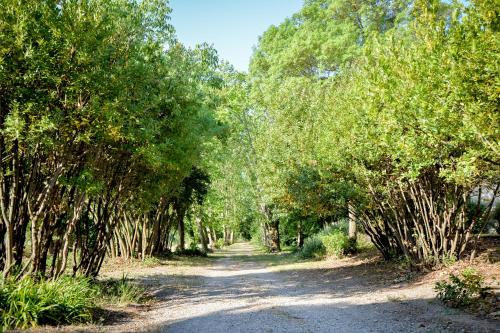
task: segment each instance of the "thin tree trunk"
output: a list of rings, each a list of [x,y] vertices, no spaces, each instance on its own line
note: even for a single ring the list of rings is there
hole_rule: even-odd
[[[302,221],[299,220],[297,224],[297,236],[296,243],[299,248],[302,248],[304,241],[303,236],[302,225]]]
[[[178,230],[179,241],[178,250],[180,251],[184,251],[185,249],[185,231],[184,218],[184,214],[180,214],[182,213],[178,211],[177,214],[178,214],[177,218]]]
[[[354,242],[357,238],[357,221],[355,209],[351,202],[349,202],[348,205],[348,218],[349,222],[348,235],[349,239],[354,240]]]
[[[208,248],[206,236],[204,232],[203,224],[201,218],[199,217],[195,217],[195,221],[197,225],[199,233],[200,241],[202,247],[202,251],[206,253],[207,251],[208,253]]]

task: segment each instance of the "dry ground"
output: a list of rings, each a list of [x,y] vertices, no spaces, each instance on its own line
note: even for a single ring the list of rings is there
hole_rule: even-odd
[[[394,264],[381,262],[371,253],[352,258],[299,262],[289,255],[271,255],[262,253],[249,243],[238,243],[207,259],[200,258],[188,260],[151,263],[153,267],[116,263],[105,271],[106,276],[120,277],[124,273],[145,285],[157,301],[152,304],[113,309],[113,323],[106,325],[64,328],[59,331],[127,332],[373,332],[500,332],[498,321],[469,314],[442,306],[434,297],[433,285],[437,279],[445,277],[449,271],[458,270],[462,264],[458,264],[448,269],[418,276],[409,276]],[[479,269],[488,276],[489,285],[498,286],[499,271],[497,263],[483,263]]]

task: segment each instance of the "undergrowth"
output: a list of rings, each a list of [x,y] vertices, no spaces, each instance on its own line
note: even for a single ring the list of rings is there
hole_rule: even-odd
[[[298,253],[299,258],[304,259],[319,258],[327,256],[341,257],[348,254],[354,253],[358,251],[358,245],[357,241],[349,238],[347,231],[347,224],[344,220],[335,225],[327,228],[317,234],[306,239],[303,246]]]
[[[204,251],[202,250],[198,247],[196,242],[191,242],[189,248],[181,249],[183,250],[178,249],[173,253],[178,256],[198,257],[207,257],[208,254]]]
[[[92,322],[99,307],[110,305],[125,305],[131,303],[139,303],[146,300],[144,289],[132,283],[124,276],[120,279],[113,279],[98,281],[83,277],[76,277],[64,276],[56,280],[34,279],[30,277],[26,277],[18,281],[12,279],[0,280],[0,332],[9,329],[25,329],[42,325],[57,325],[78,324]]]
[[[133,303],[141,303],[147,299],[144,288],[132,283],[124,274],[121,279],[110,279],[97,282],[97,284],[101,298],[99,302],[100,305],[105,304],[121,305],[125,305]]]
[[[474,306],[478,304],[490,294],[490,289],[484,286],[484,277],[471,268],[466,268],[461,272],[460,276],[453,274],[449,274],[449,281],[440,281],[436,283],[435,288],[437,292],[437,297],[447,305],[454,308]]]
[[[321,239],[317,236],[307,238],[304,242],[304,245],[298,253],[299,258],[303,259],[320,258],[326,256],[326,248]]]
[[[2,330],[17,328],[24,329],[41,325],[59,325],[77,323],[83,323],[91,321],[96,299],[99,293],[98,289],[89,279],[81,277],[62,277],[56,281],[44,280],[36,281],[29,277],[16,281],[9,279],[0,282],[0,322]]]

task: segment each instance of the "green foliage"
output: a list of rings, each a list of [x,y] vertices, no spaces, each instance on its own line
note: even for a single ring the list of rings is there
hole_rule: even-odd
[[[38,260],[45,247],[52,243],[51,237],[69,242],[77,236],[83,236],[75,266],[85,275],[96,276],[108,244],[103,244],[123,222],[124,216],[147,219],[146,225],[153,224],[155,215],[161,222],[169,212],[170,201],[176,201],[176,212],[183,216],[190,205],[201,202],[208,189],[209,178],[203,169],[203,154],[208,144],[220,131],[222,126],[215,118],[218,91],[223,83],[218,71],[219,63],[215,50],[205,44],[190,50],[176,40],[174,30],[170,23],[170,8],[167,1],[152,0],[68,1],[26,1],[4,0],[0,13],[0,123],[0,185],[7,189],[1,193],[16,193],[16,201],[10,201],[8,209],[25,213],[14,213],[11,221],[1,221],[0,238],[4,240],[5,224],[12,224],[12,230],[25,230],[25,221],[31,221],[32,234],[44,239],[36,239],[30,247],[34,257],[28,270],[44,274],[46,265]],[[40,216],[47,216],[49,209],[56,223],[50,226],[32,216],[40,210]],[[9,248],[24,249],[24,237],[15,234]],[[86,206],[77,222],[69,226],[72,215]],[[46,184],[54,184],[47,202],[36,198],[45,198]],[[66,256],[59,250],[53,263],[57,266]],[[169,243],[162,238],[163,242],[155,242],[156,248],[167,248]],[[13,257],[0,250],[3,260]],[[154,228],[140,228],[147,234]],[[140,235],[151,240],[151,235]],[[37,229],[50,231],[43,234]]]
[[[356,253],[359,249],[357,240],[351,239],[348,236],[348,220],[341,220],[333,225],[331,225],[317,233],[308,237],[306,239],[302,248],[297,251],[300,258],[317,258],[325,256],[341,257],[345,255]]]
[[[76,278],[68,277],[63,277],[55,281],[42,280],[38,281],[27,277],[17,282],[12,280],[5,280],[0,282],[0,308],[1,328],[5,329],[14,328],[24,329],[41,325],[56,325],[88,322],[92,320],[92,311],[95,306],[98,290],[89,279],[81,277]]]
[[[303,259],[320,258],[325,257],[327,250],[320,237],[316,236],[313,236],[306,239],[303,246],[298,253],[299,258]]]
[[[326,254],[329,256],[341,257],[341,256],[357,252],[357,245],[356,240],[350,238],[343,232],[339,230],[335,230],[327,234],[321,235],[320,238],[324,245],[326,249]]]
[[[221,249],[225,246],[224,241],[223,239],[217,239],[217,241],[215,243],[215,248],[217,249]]]
[[[459,276],[452,274],[449,275],[449,281],[440,281],[436,283],[435,288],[437,292],[437,297],[446,304],[452,307],[464,307],[472,305],[478,302],[488,294],[490,288],[484,287],[484,277],[471,268],[465,268]]]
[[[0,312],[1,324],[0,329],[13,329],[17,328],[24,329],[41,325],[59,325],[85,323],[93,320],[93,315],[98,306],[117,305],[125,305],[131,303],[139,303],[146,300],[145,291],[124,276],[120,279],[110,279],[102,281],[94,281],[88,278],[64,276],[54,281],[50,280],[36,280],[26,277],[17,282],[9,279],[0,282]]]
[[[340,257],[357,252],[358,248],[357,240],[348,238],[348,222],[345,218],[330,226],[329,226],[317,234],[317,236],[322,242],[326,249],[326,256]]]
[[[190,247],[183,250],[177,249],[174,253],[174,254],[179,256],[198,257],[207,257],[207,253],[199,249],[196,242],[190,242]]]
[[[141,303],[146,299],[145,290],[133,283],[124,274],[121,279],[111,279],[100,281],[97,284],[99,292],[99,296],[101,296],[100,302],[108,304],[115,304],[124,305],[132,303]]]
[[[468,225],[461,211],[466,197],[477,187],[498,184],[498,134],[499,123],[497,79],[498,75],[498,7],[491,2],[475,1],[468,3],[440,1],[329,1],[307,1],[298,13],[278,26],[270,27],[261,38],[251,61],[249,102],[255,124],[253,146],[258,155],[253,166],[259,186],[260,206],[275,204],[287,215],[297,214],[302,218],[312,218],[318,222],[344,216],[347,203],[354,207],[368,235],[386,258],[404,255],[414,263],[433,265],[448,257],[460,257],[470,238],[466,237]],[[285,219],[285,242],[292,243],[294,219]],[[424,230],[450,230],[444,234]],[[447,246],[435,247],[436,242]]]

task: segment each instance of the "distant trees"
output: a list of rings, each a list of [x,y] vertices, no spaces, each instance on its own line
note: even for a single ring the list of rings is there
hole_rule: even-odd
[[[137,248],[143,256],[169,247],[167,238],[172,218],[182,219],[187,208],[183,185],[200,161],[205,142],[219,130],[213,116],[212,90],[220,85],[216,75],[217,59],[212,49],[202,47],[195,50],[186,49],[176,41],[168,17],[170,10],[163,1],[13,1],[5,0],[0,12],[0,236],[2,240],[0,266],[4,275],[42,274],[55,277],[63,273],[70,261],[74,273],[80,272],[89,276],[97,275],[107,251],[129,257]],[[25,252],[29,252],[29,260],[22,259]]]

